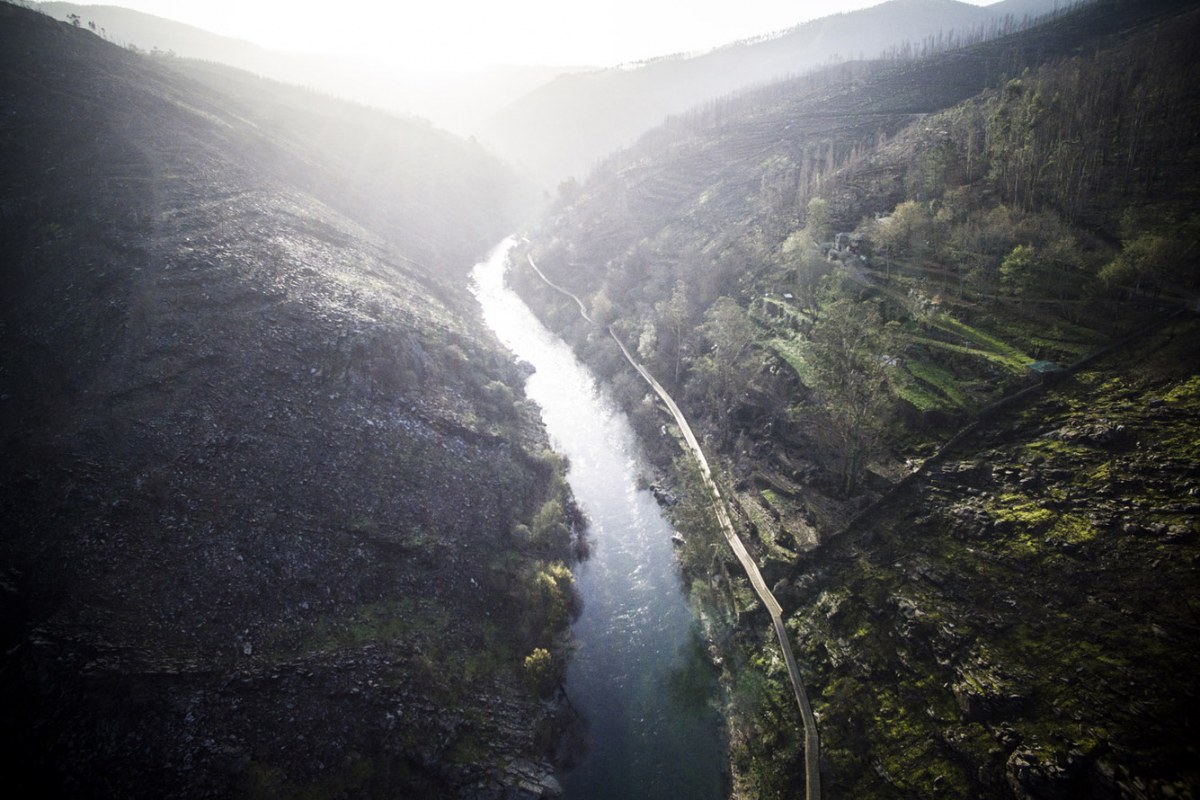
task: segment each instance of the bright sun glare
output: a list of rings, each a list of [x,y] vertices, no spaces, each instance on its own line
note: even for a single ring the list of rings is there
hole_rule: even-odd
[[[468,67],[497,63],[607,66],[679,52],[695,51],[793,26],[809,19],[876,4],[881,0],[822,0],[802,2],[791,0],[698,0],[684,5],[674,0],[617,0],[585,5],[554,0],[511,0],[505,3],[458,0],[434,2],[346,0],[337,3],[290,0],[112,0],[116,4],[181,21],[221,34],[246,39],[274,49],[359,55],[409,65]],[[980,6],[992,0],[968,0]]]

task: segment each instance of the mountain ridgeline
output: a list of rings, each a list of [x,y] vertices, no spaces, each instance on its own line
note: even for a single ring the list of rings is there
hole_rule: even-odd
[[[536,650],[546,673],[573,603],[567,532],[573,505],[534,408],[523,400],[523,374],[483,326],[465,289],[465,270],[522,214],[527,191],[517,177],[476,147],[428,127],[210,65],[138,55],[80,29],[8,3],[0,4],[0,281],[0,437],[5,455],[0,472],[3,746],[10,759],[9,790],[26,796],[139,797],[501,795],[523,785],[555,790],[545,756],[551,720],[524,662]]]
[[[144,52],[223,64],[261,76],[363,103],[406,116],[424,117],[438,126],[461,135],[471,134],[480,122],[563,71],[560,67],[497,65],[471,70],[430,68],[426,65],[402,67],[367,58],[270,50],[244,40],[219,35],[180,22],[113,5],[85,5],[63,2],[39,2],[36,8],[65,22],[74,17],[83,25],[118,45]]]
[[[1192,734],[1200,716],[1190,678],[1199,666],[1194,571],[1200,555],[1196,297],[1200,217],[1196,3],[1100,0],[1018,33],[921,58],[850,62],[710,102],[679,115],[604,161],[582,182],[567,182],[530,237],[529,252],[551,280],[581,297],[593,320],[612,329],[673,394],[706,441],[743,535],[783,606],[821,729],[822,783],[830,797],[1185,797],[1199,786]],[[655,405],[610,339],[527,270],[516,274],[523,295],[611,385],[684,497],[674,513],[687,541],[679,554],[722,657],[736,796],[791,797],[802,791],[803,749],[799,720],[769,623],[731,561],[713,566],[714,527]]]
[[[891,0],[870,8],[824,17],[768,37],[731,44],[706,53],[676,55],[609,69],[564,74],[533,90],[481,122],[477,135],[550,188],[570,177],[582,178],[597,162],[617,148],[632,144],[641,134],[662,123],[666,117],[734,92],[811,71],[834,60],[873,58],[888,52],[902,57],[996,35],[1069,5],[1055,0],[1005,0],[985,8],[954,0]]]

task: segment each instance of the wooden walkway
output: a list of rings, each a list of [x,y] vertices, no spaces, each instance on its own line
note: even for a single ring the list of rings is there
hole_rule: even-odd
[[[669,394],[645,367],[635,360],[610,326],[607,331],[627,360],[665,404],[683,435],[688,448],[698,463],[701,475],[712,499],[712,505],[727,542],[740,562],[760,600],[770,615],[785,661],[804,727],[806,787],[806,800],[817,800],[821,797],[819,763],[819,738],[815,719],[794,656],[783,620],[781,607],[767,586],[758,567],[736,532],[718,486],[713,478],[706,458],[699,443],[681,410]],[[531,256],[527,256],[529,264],[547,285],[571,299],[577,304],[584,319],[594,324],[581,300],[572,293],[550,281],[538,267]]]

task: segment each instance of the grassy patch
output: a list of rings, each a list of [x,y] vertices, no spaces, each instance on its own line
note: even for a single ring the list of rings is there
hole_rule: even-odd
[[[1040,438],[1024,444],[1021,448],[1024,454],[1042,456],[1052,461],[1058,459],[1071,463],[1078,463],[1086,459],[1094,457],[1095,451],[1083,445],[1066,442],[1059,439],[1047,438]]]
[[[1018,362],[1005,355],[967,346],[954,344],[931,338],[918,336],[910,336],[912,342],[933,348],[989,361],[1002,367],[1013,374],[1024,374],[1028,361]]]
[[[983,330],[969,325],[944,314],[938,314],[928,323],[941,333],[954,338],[956,342],[912,334],[908,337],[911,341],[932,348],[988,361],[1015,375],[1024,374],[1027,366],[1033,359],[1016,347]]]
[[[876,693],[872,735],[883,744],[876,749],[877,766],[894,786],[923,797],[935,795],[940,790],[949,790],[951,796],[965,796],[969,790],[969,784],[959,768],[944,758],[935,744],[930,718],[924,711],[901,699],[895,691],[889,687]]]
[[[1004,493],[993,499],[986,507],[988,515],[1003,526],[1003,533],[998,533],[993,540],[994,549],[1007,556],[1020,559],[1036,556],[1040,551],[1042,537],[1059,518],[1056,512],[1042,506],[1029,496],[1017,493]]]
[[[786,509],[782,501],[774,490],[768,488],[760,491],[760,494],[767,504],[773,508],[778,512],[783,513]]]
[[[1071,360],[1076,360],[1083,357],[1098,346],[1090,343],[1038,336],[1031,336],[1028,340],[1029,345],[1046,352],[1065,355]]]
[[[1007,333],[1018,340],[1025,349],[1035,351],[1042,357],[1073,361],[1101,347],[1109,338],[1095,329],[1071,323],[1057,316],[1035,316],[1019,320],[1005,317],[1003,324]]]
[[[989,505],[988,510],[991,516],[995,519],[1012,523],[1026,528],[1041,529],[1055,519],[1055,512],[1040,506],[1028,496],[1016,493],[1003,493],[996,498],[995,502]]]
[[[321,618],[314,625],[304,647],[307,652],[332,650],[371,643],[415,638],[435,642],[450,623],[449,613],[433,602],[423,602],[410,598],[365,604],[355,607],[346,616]]]
[[[807,387],[813,386],[811,368],[807,363],[804,356],[803,342],[799,337],[785,338],[773,338],[767,343],[771,350],[781,357],[794,371],[801,382]]]
[[[932,387],[956,407],[963,407],[966,402],[958,387],[958,382],[953,373],[931,362],[920,360],[912,360],[905,363],[905,369],[917,379]]]
[[[969,325],[947,315],[938,315],[933,320],[933,326],[953,335],[957,335],[975,344],[981,349],[1003,356],[1010,360],[1017,366],[1023,368],[1032,358],[1015,347],[992,335],[980,329]]]
[[[1094,525],[1085,518],[1077,514],[1061,514],[1051,527],[1047,535],[1048,538],[1054,541],[1072,544],[1080,544],[1090,541],[1095,538],[1097,531]]]
[[[892,386],[896,396],[907,402],[915,408],[923,412],[943,407],[942,398],[919,383],[912,381],[899,380]]]
[[[1200,375],[1197,375],[1182,383],[1173,388],[1164,398],[1166,402],[1175,405],[1187,405],[1200,403]]]
[[[1085,486],[1093,488],[1101,488],[1110,485],[1114,479],[1112,462],[1106,461],[1095,468],[1081,475],[1079,479],[1079,483]]]
[[[955,409],[964,407],[966,402],[955,376],[948,370],[930,361],[921,359],[906,360],[902,370],[893,384],[896,394],[919,410],[926,411],[938,408]]]

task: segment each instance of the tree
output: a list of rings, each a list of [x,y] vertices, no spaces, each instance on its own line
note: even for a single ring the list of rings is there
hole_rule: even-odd
[[[676,473],[680,478],[680,498],[673,510],[674,523],[686,539],[678,552],[679,562],[684,575],[692,584],[693,589],[700,588],[707,596],[707,606],[714,609],[725,608],[724,621],[731,622],[737,617],[737,604],[733,595],[725,562],[731,553],[713,509],[712,496],[694,458],[682,456],[675,460]],[[722,583],[716,579],[722,574],[726,580]]]
[[[906,201],[897,205],[890,216],[880,222],[876,229],[879,244],[892,255],[908,255],[919,259],[927,252],[932,229],[932,218],[927,205],[913,201]]]
[[[657,350],[657,329],[652,321],[646,321],[643,325],[639,338],[637,348],[637,353],[642,360],[646,361],[653,357]]]
[[[963,169],[958,146],[953,138],[947,137],[923,149],[906,176],[907,194],[919,200],[928,200],[941,198],[948,188],[956,186],[961,182]]]
[[[805,230],[790,235],[783,244],[782,251],[786,264],[794,271],[795,277],[794,287],[796,296],[803,307],[811,310],[816,306],[822,279],[830,270],[830,264]]]
[[[566,517],[561,500],[557,496],[549,499],[541,506],[532,519],[531,535],[534,543],[548,550],[553,550],[562,547],[570,538],[570,530],[566,524]]]
[[[535,561],[525,572],[519,587],[521,595],[520,600],[525,612],[520,632],[523,640],[529,644],[540,644],[550,641],[562,632],[579,610],[579,598],[575,588],[574,577],[569,568],[560,561]]]
[[[755,364],[748,356],[756,337],[751,323],[744,312],[732,298],[723,295],[707,310],[701,332],[710,345],[709,351],[699,362],[704,393],[713,408],[727,440],[731,432],[730,418],[733,405],[748,385],[755,372]]]
[[[1027,293],[1032,286],[1036,273],[1037,253],[1033,246],[1025,244],[1019,244],[1002,261],[1000,267],[1000,276],[1001,284],[1015,295],[1022,295]]]
[[[576,178],[572,176],[560,182],[557,188],[556,200],[559,207],[564,208],[572,204],[580,195],[582,190],[580,185]]]
[[[829,241],[832,237],[833,232],[832,223],[832,217],[828,201],[819,197],[814,197],[808,202],[805,229],[810,239],[815,243],[819,244]]]
[[[999,280],[999,267],[1004,257],[1011,252],[1016,243],[1021,215],[1008,206],[1001,204],[985,211],[969,213],[966,219],[955,227],[950,238],[950,246],[957,262],[968,265],[967,279],[975,291],[982,295],[994,294]]]
[[[524,660],[524,671],[525,677],[530,686],[541,696],[549,696],[560,684],[561,679],[560,668],[549,651],[538,646]]]
[[[672,339],[674,354],[673,364],[674,386],[679,386],[682,355],[685,342],[684,332],[690,319],[690,302],[688,297],[687,284],[680,279],[676,284],[669,300],[658,303],[657,310],[660,316],[665,322]]]
[[[602,288],[595,293],[591,298],[590,306],[590,317],[596,324],[603,327],[612,323],[616,317],[616,311],[612,302],[606,290]]]
[[[1157,289],[1191,289],[1196,281],[1190,275],[1189,265],[1194,261],[1196,246],[1194,236],[1200,234],[1200,223],[1195,219],[1180,228],[1181,237],[1158,232],[1142,232],[1125,241],[1120,254],[1101,269],[1098,276],[1102,283],[1109,288],[1124,287],[1138,293],[1148,286]]]
[[[806,354],[815,389],[842,449],[840,489],[848,495],[855,489],[870,452],[878,446],[890,400],[882,318],[874,303],[839,299],[827,305],[811,333]]]

